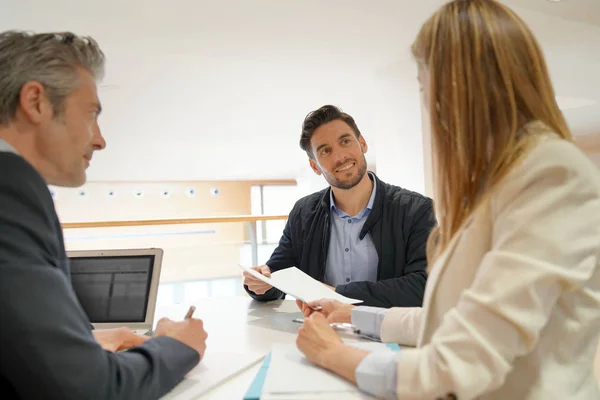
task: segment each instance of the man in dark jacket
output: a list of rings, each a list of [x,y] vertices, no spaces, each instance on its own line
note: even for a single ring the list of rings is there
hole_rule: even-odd
[[[267,263],[254,269],[267,276],[274,271],[294,266],[346,296],[364,301],[363,305],[381,307],[408,306],[421,306],[427,277],[426,245],[429,234],[435,223],[431,199],[414,192],[382,182],[373,172],[368,172],[365,156],[368,147],[353,118],[334,106],[326,105],[308,115],[303,123],[300,147],[308,153],[310,165],[314,172],[325,177],[331,187],[300,199],[293,207],[278,246]],[[254,299],[264,301],[277,299],[285,296],[282,292],[244,272],[244,288]]]

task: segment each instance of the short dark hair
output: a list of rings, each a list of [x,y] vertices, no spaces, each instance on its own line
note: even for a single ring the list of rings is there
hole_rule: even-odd
[[[336,120],[340,120],[346,123],[354,132],[357,138],[361,136],[361,133],[356,124],[352,116],[344,112],[338,107],[331,105],[324,105],[318,109],[310,112],[305,118],[302,127],[300,142],[300,147],[307,153],[309,157],[313,159],[315,158],[311,148],[311,139],[313,134],[316,129],[323,125]]]

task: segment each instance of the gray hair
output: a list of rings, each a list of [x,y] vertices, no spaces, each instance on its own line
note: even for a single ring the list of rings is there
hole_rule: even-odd
[[[81,37],[69,32],[35,34],[15,31],[0,32],[0,124],[8,124],[14,117],[18,108],[20,93],[24,84],[31,81],[37,81],[43,85],[52,104],[55,116],[61,113],[65,97],[76,88],[79,83],[77,68],[83,68],[91,73],[95,80],[101,80],[103,76],[105,57],[95,40],[90,37]]]

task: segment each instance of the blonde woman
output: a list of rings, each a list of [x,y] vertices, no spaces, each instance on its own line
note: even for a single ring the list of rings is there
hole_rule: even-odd
[[[504,5],[492,0],[457,0],[443,6],[423,26],[412,47],[432,126],[436,212],[439,225],[432,233],[428,244],[429,276],[422,308],[396,308],[387,310],[322,301],[323,312],[310,315],[300,330],[296,344],[310,361],[357,384],[363,391],[380,397],[404,399],[600,399],[593,373],[593,362],[600,329],[600,173],[574,143],[555,99],[545,61],[537,41],[522,20]],[[351,322],[364,332],[379,337],[383,341],[415,346],[398,352],[370,353],[345,345],[326,320]]]

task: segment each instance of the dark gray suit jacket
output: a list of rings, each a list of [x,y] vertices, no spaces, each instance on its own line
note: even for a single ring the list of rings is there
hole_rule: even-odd
[[[61,227],[46,183],[34,168],[18,155],[0,151],[0,394],[2,398],[41,399],[156,399],[168,392],[199,362],[199,355],[195,350],[173,339],[165,337],[153,338],[137,348],[123,352],[113,353],[103,350],[94,339],[90,329],[90,323],[78,301],[70,281],[68,261],[65,251]]]

